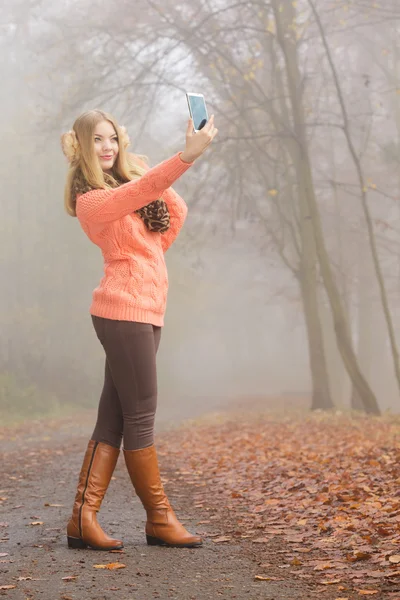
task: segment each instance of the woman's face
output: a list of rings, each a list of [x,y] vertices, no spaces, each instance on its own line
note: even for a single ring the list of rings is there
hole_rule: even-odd
[[[108,121],[101,121],[96,126],[94,132],[94,141],[95,151],[100,163],[102,170],[107,173],[111,173],[114,164],[118,154],[119,149],[118,144],[118,138],[115,130],[112,124]]]

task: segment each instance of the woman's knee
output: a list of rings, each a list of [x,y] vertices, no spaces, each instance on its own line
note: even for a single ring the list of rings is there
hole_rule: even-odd
[[[117,448],[120,448],[123,436],[122,422],[120,427],[115,428],[108,426],[105,427],[103,424],[97,423],[93,433],[92,438],[96,441],[104,443]]]
[[[127,416],[124,419],[124,430],[123,434],[124,440],[124,448],[130,450],[143,448],[151,445],[154,441],[155,410]]]

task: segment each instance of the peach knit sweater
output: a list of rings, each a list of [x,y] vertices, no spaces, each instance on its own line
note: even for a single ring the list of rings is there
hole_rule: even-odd
[[[172,157],[150,169],[141,177],[113,189],[97,189],[77,196],[76,213],[82,227],[91,241],[101,248],[104,260],[104,275],[99,285],[93,292],[93,299],[90,309],[91,314],[110,319],[148,323],[158,326],[163,326],[167,299],[168,279],[164,255],[177,236],[186,218],[187,208],[182,198],[170,187],[193,163],[184,163],[178,153]],[[149,231],[140,217],[133,212],[143,207],[160,197],[166,202],[170,215],[170,228],[164,234]]]

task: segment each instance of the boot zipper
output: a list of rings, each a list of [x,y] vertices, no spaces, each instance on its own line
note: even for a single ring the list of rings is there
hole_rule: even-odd
[[[87,490],[89,479],[91,469],[95,454],[97,447],[99,442],[96,442],[93,451],[91,459],[88,468],[85,486],[82,496],[82,500],[81,505],[79,511],[79,529],[80,535],[82,538],[82,511],[84,503],[86,490]]]

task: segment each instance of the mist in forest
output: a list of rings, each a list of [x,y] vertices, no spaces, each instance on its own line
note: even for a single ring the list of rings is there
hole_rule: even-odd
[[[275,0],[254,2],[143,0],[130,2],[4,0],[0,8],[1,128],[3,136],[0,273],[1,277],[0,420],[66,413],[96,406],[103,381],[104,354],[93,329],[89,312],[92,292],[103,276],[101,251],[88,241],[77,220],[66,215],[62,202],[67,165],[59,140],[82,111],[96,107],[111,113],[129,131],[133,152],[146,155],[153,166],[184,148],[188,113],[185,91],[203,93],[220,133],[211,147],[174,186],[190,208],[183,231],[166,256],[170,283],[166,321],[158,357],[160,414],[188,417],[243,398],[277,398],[306,398],[309,408],[346,410],[352,408],[375,414],[400,408],[400,151],[400,9],[396,0],[375,3],[365,0]]]

